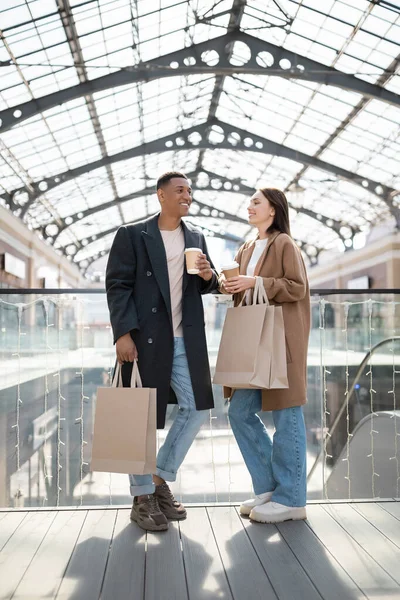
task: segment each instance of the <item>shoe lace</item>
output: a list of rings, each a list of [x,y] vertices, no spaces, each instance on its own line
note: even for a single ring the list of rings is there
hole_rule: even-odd
[[[169,497],[171,501],[176,502],[176,500],[173,494],[168,485],[168,484],[165,483],[160,486],[165,494]]]
[[[161,512],[160,509],[158,501],[154,494],[150,494],[146,502],[149,506],[151,514],[152,513],[156,513]]]

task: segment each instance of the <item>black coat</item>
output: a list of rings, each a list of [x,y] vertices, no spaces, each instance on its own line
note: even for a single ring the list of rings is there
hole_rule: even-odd
[[[169,281],[165,248],[158,226],[158,215],[145,221],[120,227],[114,239],[106,268],[106,290],[114,341],[130,331],[138,351],[138,364],[144,387],[157,388],[157,428],[164,428],[167,404],[176,402],[176,398],[170,386],[174,346]],[[186,352],[197,409],[209,409],[214,407],[205,331],[204,313],[201,295],[218,289],[218,281],[215,269],[212,278],[208,283],[197,275],[188,275],[185,268],[183,277],[182,322]],[[185,243],[185,247],[200,247],[209,259],[204,235],[182,221]],[[123,385],[128,387],[133,363],[124,363],[122,370]]]

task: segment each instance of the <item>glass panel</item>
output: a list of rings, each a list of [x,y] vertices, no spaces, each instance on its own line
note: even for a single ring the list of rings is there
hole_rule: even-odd
[[[97,387],[109,385],[115,356],[105,296],[102,292],[79,294],[73,292],[56,295],[17,295],[3,289],[0,298],[0,368],[2,373],[0,415],[0,506],[29,506],[124,504],[130,501],[127,477],[123,475],[91,472],[90,463],[93,424]],[[309,482],[307,498],[363,498],[396,496],[400,455],[397,440],[400,424],[395,414],[400,360],[400,298],[389,294],[369,296],[347,294],[312,298],[312,324],[308,362],[308,403],[304,408],[307,429]],[[186,502],[221,501],[238,501],[252,494],[250,479],[228,423],[227,408],[220,386],[214,386],[215,407],[196,439],[181,469],[173,491]],[[221,333],[229,298],[217,302],[213,296],[206,296],[204,300],[209,357],[212,370],[215,366]],[[158,431],[158,445],[162,444],[177,407],[169,406],[166,430]],[[274,434],[271,413],[260,413],[269,433]],[[323,431],[328,431],[331,437],[323,438]],[[356,375],[364,358],[367,362]]]

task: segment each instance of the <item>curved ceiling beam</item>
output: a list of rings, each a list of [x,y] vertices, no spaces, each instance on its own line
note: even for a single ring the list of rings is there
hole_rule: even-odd
[[[78,260],[74,259],[80,251],[101,239],[111,234],[117,230],[120,225],[116,225],[111,228],[97,234],[95,239],[83,244],[83,240],[75,243],[70,243],[59,248],[63,255],[67,256],[71,260],[79,264],[86,259]],[[320,253],[323,249],[302,240],[295,239],[296,242],[308,258],[310,264],[316,264]],[[204,232],[212,233],[213,236],[243,244],[244,238],[225,232],[223,234],[215,231],[205,225],[194,222],[193,225]],[[248,220],[221,211],[221,213],[213,218],[227,221],[234,220],[248,226]],[[156,215],[157,213],[151,215],[145,216],[128,224],[136,224]],[[105,254],[106,251],[99,252],[96,259]],[[196,215],[191,218],[199,217],[204,219],[204,215]],[[189,217],[186,222],[191,222]]]
[[[313,245],[309,246],[303,241],[295,240],[297,244],[305,255],[310,266],[314,266],[318,263],[319,255],[324,250]],[[235,237],[230,234],[222,234],[205,227],[194,224],[197,228],[202,230],[206,235],[211,233],[214,237],[236,242],[239,246],[244,240],[240,238],[235,239]],[[106,250],[86,258],[79,261],[80,269],[82,273],[86,273],[89,267],[97,260],[109,252],[110,248]],[[308,251],[311,249],[314,250],[312,254]],[[108,234],[113,233],[110,230]]]
[[[133,199],[155,194],[153,187],[147,187],[140,190],[94,207],[89,208],[63,218],[51,222],[38,229],[43,237],[54,243],[62,232],[72,225],[92,215],[122,204]],[[239,178],[232,180],[209,171],[203,169],[199,172],[186,173],[187,177],[192,180],[192,186],[194,191],[208,191],[216,193],[223,191],[228,193],[252,195],[255,191],[252,187],[245,184]],[[343,222],[330,218],[306,208],[289,206],[293,211],[304,214],[331,229],[339,236],[348,249],[352,246],[352,239],[359,229],[346,224],[351,231],[351,237],[345,238],[340,231],[345,224]],[[206,174],[210,180],[214,181],[214,187],[210,181],[207,185],[197,185],[197,181],[200,172]],[[202,209],[213,211],[213,207],[199,201],[198,199],[194,198],[194,202]],[[229,220],[243,223],[242,219],[231,214]],[[224,209],[219,208],[218,211],[225,213]],[[93,237],[95,242],[96,236],[88,236]]]
[[[120,226],[119,224],[105,231],[100,232],[97,236],[96,239],[90,242],[86,245],[82,245],[81,243],[73,244],[69,244],[60,248],[61,253],[80,266],[86,259],[76,261],[75,257],[79,252],[93,243],[117,231]],[[238,236],[225,232],[224,234],[217,232],[206,226],[204,226],[186,219],[185,221],[190,223],[194,226],[206,233],[211,233],[215,237],[235,242],[235,243],[244,243],[244,239]],[[128,224],[135,224],[143,221],[156,215],[157,213],[146,216],[140,219],[133,221]],[[106,254],[109,250],[103,250],[95,255],[94,261]],[[72,246],[76,246],[73,252],[67,250]],[[87,269],[86,265],[83,269]]]
[[[121,70],[59,91],[9,108],[0,112],[0,132],[5,131],[29,118],[74,99],[120,86],[167,77],[194,74],[220,75],[224,76],[241,73],[246,74],[277,76],[289,79],[300,79],[342,88],[371,99],[376,99],[400,107],[400,96],[386,89],[290,51],[271,43],[254,37],[242,31],[234,31],[215,38]],[[246,43],[248,60],[241,65],[232,64],[232,47],[235,42]],[[207,52],[214,52],[212,64],[207,64]],[[245,56],[246,52],[241,51],[241,56]]]
[[[22,219],[34,201],[44,193],[51,190],[65,182],[100,168],[139,156],[168,151],[212,149],[227,149],[239,151],[251,151],[259,153],[283,157],[289,160],[295,161],[335,175],[340,178],[360,186],[374,194],[387,204],[396,221],[397,227],[400,227],[400,210],[391,199],[400,192],[381,183],[359,175],[315,157],[225,123],[214,118],[213,120],[163,137],[53,176],[33,183],[32,190],[28,191],[23,187],[6,194],[0,194],[14,211],[19,210]],[[17,201],[17,196],[22,193],[26,194],[29,199],[23,205],[22,210]]]
[[[315,266],[318,262],[319,255],[323,250],[323,248],[316,247],[315,245],[308,245],[304,242],[299,240],[295,240],[297,244],[306,256],[310,266]],[[194,225],[199,229],[200,229],[206,234],[212,233],[213,237],[233,241],[239,244],[243,243],[244,239],[228,234],[223,234],[214,231],[204,226],[200,226],[195,223],[191,223]],[[91,264],[109,252],[110,248],[99,253],[95,253],[94,255],[78,261],[79,267],[82,273],[86,273]],[[107,232],[108,235],[113,232],[112,230]],[[113,230],[116,231],[117,227]]]
[[[104,231],[99,232],[94,239],[86,240],[80,240],[76,242],[72,242],[60,247],[59,249],[62,253],[64,255],[74,260],[76,256],[80,251],[117,230],[120,225],[114,226]],[[225,217],[218,216],[214,218],[221,219],[223,218],[229,220],[231,216],[237,220],[235,221],[248,225],[248,221],[224,212]],[[140,223],[154,216],[159,213],[157,212],[150,215],[144,216],[129,223],[124,223],[124,225]],[[224,239],[229,239],[236,242],[242,242],[243,238],[226,232],[226,236],[224,233]],[[195,226],[208,231],[212,231],[216,236],[216,232],[209,228],[196,223]],[[190,217],[195,219],[197,215],[193,215]]]

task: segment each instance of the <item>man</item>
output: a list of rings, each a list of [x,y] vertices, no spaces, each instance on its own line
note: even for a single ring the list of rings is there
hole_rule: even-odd
[[[153,475],[130,475],[130,488],[133,499],[131,519],[145,530],[160,531],[168,529],[168,519],[186,519],[186,510],[174,497],[166,481],[175,481],[178,470],[207,415],[207,410],[214,407],[205,333],[203,306],[201,295],[218,289],[218,277],[209,258],[204,236],[181,220],[188,215],[192,199],[192,191],[185,174],[170,171],[157,180],[157,194],[161,207],[161,212],[145,221],[120,227],[115,237],[109,256],[106,273],[107,297],[118,362],[122,365],[123,385],[129,386],[133,363],[137,359],[144,387],[157,388],[157,428],[164,428],[167,405],[170,400],[178,403],[179,410],[157,457],[157,472]],[[184,249],[197,247],[203,250],[197,261],[199,275],[189,275],[185,268]]]

